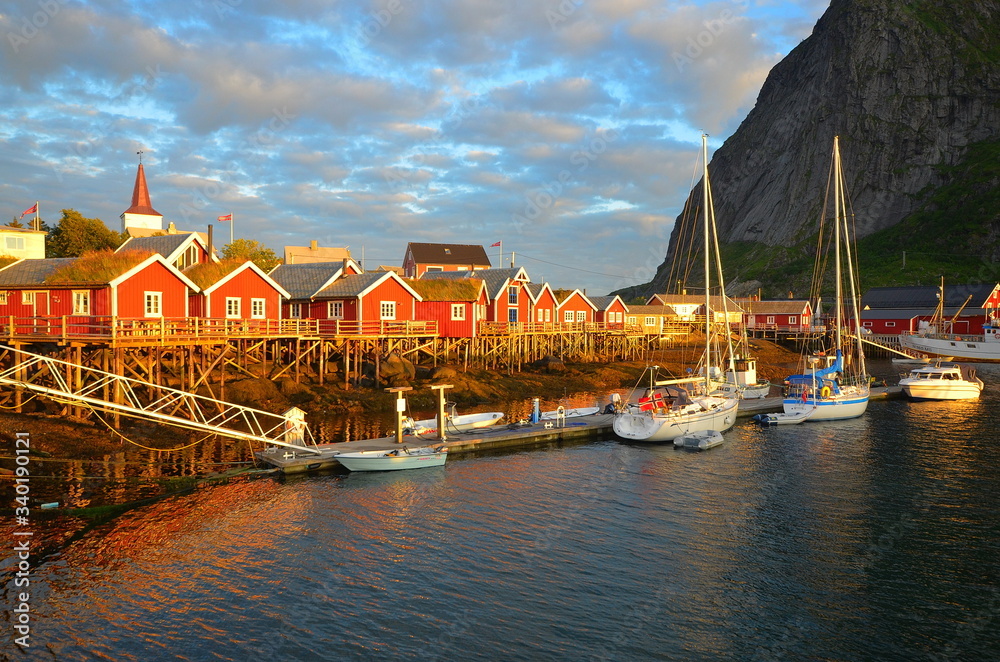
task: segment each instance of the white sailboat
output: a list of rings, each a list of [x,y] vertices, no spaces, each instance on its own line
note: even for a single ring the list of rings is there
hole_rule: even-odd
[[[627,440],[653,442],[672,441],[680,436],[703,431],[722,432],[732,427],[736,419],[738,399],[709,395],[714,388],[709,370],[704,370],[701,378],[693,378],[656,381],[655,368],[651,375],[651,382],[644,397],[637,402],[627,405],[614,416],[613,429],[616,435]],[[712,316],[710,312],[710,224],[714,224],[708,175],[707,136],[702,135],[703,176],[705,311],[705,335],[706,341],[702,365],[712,366]],[[716,256],[719,250],[716,242]]]
[[[958,359],[976,362],[1000,362],[1000,321],[991,315],[984,326],[982,334],[954,334],[953,327],[954,318],[950,321],[944,319],[944,279],[942,278],[938,298],[938,305],[929,324],[915,333],[903,332],[899,337],[899,342],[903,350],[932,356],[939,360],[947,360]]]
[[[870,379],[866,371],[862,343],[857,335],[860,324],[858,286],[851,248],[847,201],[839,145],[839,137],[834,137],[833,160],[830,173],[834,202],[834,237],[833,241],[835,272],[835,327],[832,351],[820,351],[805,357],[804,372],[786,378],[787,388],[783,404],[784,413],[791,415],[803,415],[803,420],[811,421],[848,419],[860,416],[867,410],[870,388]],[[847,276],[849,285],[850,327],[845,329],[845,299],[843,276]],[[818,294],[820,282],[814,284]]]

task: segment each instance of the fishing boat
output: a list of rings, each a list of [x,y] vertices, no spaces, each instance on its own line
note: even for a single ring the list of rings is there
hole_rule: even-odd
[[[867,410],[870,391],[870,379],[866,370],[865,359],[861,338],[857,335],[860,324],[859,302],[860,292],[852,250],[849,212],[839,145],[839,137],[835,136],[827,195],[833,198],[833,239],[829,245],[833,250],[835,305],[833,334],[822,339],[824,343],[831,342],[833,348],[821,347],[803,357],[803,372],[787,377],[782,410],[787,414],[801,414],[811,412],[804,420],[815,421],[848,419],[860,416]],[[823,278],[818,272],[811,297],[818,302]],[[821,227],[820,242],[827,240]],[[822,249],[817,254],[817,261],[823,260]],[[827,213],[824,204],[823,219]]]
[[[713,386],[709,370],[704,370],[701,378],[658,380],[658,366],[654,366],[649,370],[650,382],[645,394],[636,402],[623,407],[614,415],[613,430],[620,438],[633,441],[654,442],[672,441],[682,435],[702,431],[722,432],[732,427],[736,419],[739,398],[711,396]],[[713,366],[713,326],[710,302],[711,280],[710,268],[711,236],[718,236],[713,232],[715,220],[711,204],[710,184],[708,174],[707,136],[702,135],[703,178],[702,183],[704,224],[705,346],[701,363],[705,366]],[[725,300],[720,266],[718,270],[719,286]],[[722,323],[728,327],[728,318]]]
[[[974,368],[965,365],[943,362],[915,368],[907,374],[902,375],[899,384],[905,394],[912,399],[923,400],[954,400],[975,399],[979,397],[984,387],[982,380],[977,376]]]
[[[410,448],[404,446],[393,450],[378,450],[338,453],[334,457],[340,464],[351,471],[379,471],[413,469],[444,465],[447,458],[447,447],[442,446]]]
[[[1000,362],[1000,320],[991,316],[984,325],[982,334],[954,333],[952,327],[957,314],[950,320],[944,319],[944,283],[943,278],[939,290],[938,305],[929,323],[915,333],[905,332],[899,335],[900,346],[906,350],[933,356],[941,360],[949,360],[954,359],[977,362]]]
[[[504,416],[503,412],[490,412],[458,415],[455,410],[455,403],[447,403],[449,408],[445,415],[445,432],[461,432],[493,426]],[[404,433],[417,436],[438,433],[438,423],[437,418],[419,420],[415,421],[411,418],[406,418],[403,423]]]

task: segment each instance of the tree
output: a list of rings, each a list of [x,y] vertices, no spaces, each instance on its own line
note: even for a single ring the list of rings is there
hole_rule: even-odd
[[[121,234],[108,228],[101,220],[83,217],[80,213],[72,209],[63,209],[61,218],[57,227],[50,232],[46,246],[46,257],[77,257],[86,251],[107,249],[114,250],[124,241]]]
[[[266,273],[282,262],[276,255],[273,250],[264,246],[255,240],[235,239],[232,243],[225,245],[221,250],[223,257],[227,259],[237,259],[243,261],[250,260]]]
[[[14,216],[11,222],[7,224],[7,227],[18,228],[24,228],[23,224],[18,216]]]

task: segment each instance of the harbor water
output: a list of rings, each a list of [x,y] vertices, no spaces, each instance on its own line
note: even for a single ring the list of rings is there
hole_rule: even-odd
[[[720,447],[701,453],[608,440],[450,459],[444,467],[405,472],[308,475],[218,485],[141,506],[78,531],[34,556],[30,573],[31,649],[15,647],[10,607],[1,648],[13,659],[80,660],[990,660],[1000,659],[1000,461],[996,429],[1000,416],[1000,368],[982,367],[986,390],[978,402],[873,401],[863,418],[763,429],[741,419]],[[13,606],[19,590],[8,571],[2,603]]]

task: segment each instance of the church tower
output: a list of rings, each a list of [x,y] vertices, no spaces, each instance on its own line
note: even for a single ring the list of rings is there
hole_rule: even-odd
[[[152,208],[149,193],[145,177],[143,165],[140,160],[137,173],[130,207],[120,215],[123,234],[129,227],[161,231],[163,215]]]

